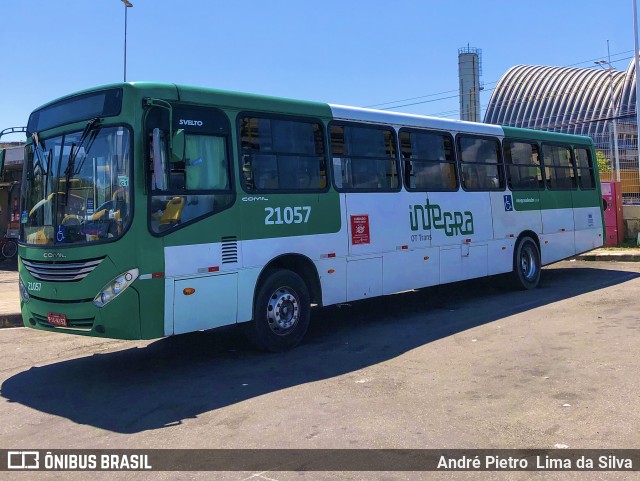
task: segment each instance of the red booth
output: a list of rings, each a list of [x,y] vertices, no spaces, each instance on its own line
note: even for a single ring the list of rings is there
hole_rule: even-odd
[[[622,199],[622,187],[621,182],[601,182],[601,188],[603,197],[604,211],[604,217],[606,232],[605,246],[618,246],[624,239],[624,229]]]

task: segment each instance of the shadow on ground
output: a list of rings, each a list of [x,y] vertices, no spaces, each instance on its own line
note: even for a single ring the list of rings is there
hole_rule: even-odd
[[[144,348],[133,348],[35,367],[12,376],[1,385],[1,396],[34,409],[69,419],[74,422],[120,433],[132,433],[171,426],[189,418],[271,392],[352,372],[393,358],[415,348],[453,334],[521,312],[637,278],[640,274],[611,270],[584,268],[545,269],[543,284],[539,290],[520,292],[504,292],[485,279],[459,283],[319,310],[313,314],[310,330],[303,344],[291,352],[276,354],[257,353],[251,350],[237,329],[184,335],[157,341]]]
[[[15,257],[9,259],[3,258],[0,259],[0,271],[17,271],[18,267],[17,256],[13,256]]]

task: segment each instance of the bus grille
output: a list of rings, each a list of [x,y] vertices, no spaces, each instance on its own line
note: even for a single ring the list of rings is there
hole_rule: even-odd
[[[97,259],[93,259],[85,261],[61,262],[48,262],[28,260],[22,259],[22,263],[32,276],[37,279],[46,281],[69,282],[73,282],[78,281],[84,278],[98,266],[104,257]]]
[[[233,263],[238,263],[237,249],[238,251],[237,241],[237,237],[233,236],[229,236],[227,237],[223,237],[221,246],[222,252],[222,264]]]
[[[61,329],[89,331],[93,328],[94,318],[82,319],[67,319],[68,327],[63,327],[51,324],[47,321],[47,317],[39,314],[33,313],[33,316],[35,320],[40,326]]]

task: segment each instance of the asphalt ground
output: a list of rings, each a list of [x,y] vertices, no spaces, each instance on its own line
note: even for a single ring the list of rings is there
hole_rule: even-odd
[[[640,296],[640,263],[566,261],[544,269],[541,288],[531,291],[510,292],[486,279],[446,285],[313,312],[312,325],[303,344],[289,353],[273,354],[254,352],[236,329],[191,334],[150,342],[127,342],[49,333],[22,328],[0,329],[0,350],[3,362],[0,378],[0,449],[106,448],[530,448],[640,448],[640,377],[638,300]],[[271,472],[174,473],[1,473],[4,479],[68,479],[249,479],[268,480],[515,479],[638,479],[637,473],[583,472],[420,473],[416,472]]]

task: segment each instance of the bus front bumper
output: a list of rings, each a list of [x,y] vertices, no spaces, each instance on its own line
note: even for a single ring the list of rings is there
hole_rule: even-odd
[[[134,340],[141,339],[139,301],[139,296],[135,288],[130,287],[100,309],[92,301],[72,302],[52,302],[42,299],[32,297],[26,302],[21,299],[21,310],[24,326],[52,332],[57,332],[108,338]]]

